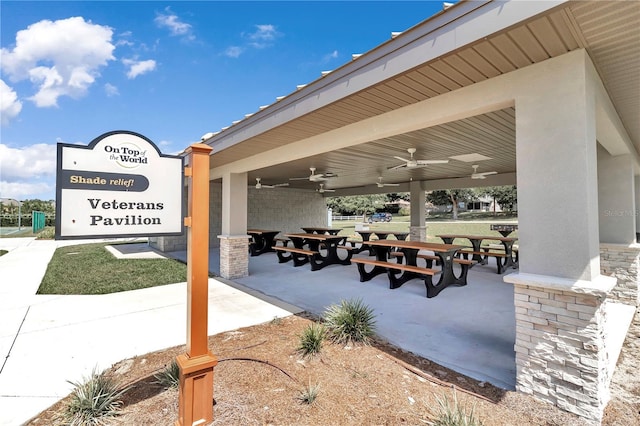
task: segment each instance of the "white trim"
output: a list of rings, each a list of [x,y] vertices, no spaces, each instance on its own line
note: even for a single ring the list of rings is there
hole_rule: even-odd
[[[522,286],[537,287],[537,288],[571,292],[605,298],[610,293],[617,283],[616,277],[610,277],[602,275],[595,276],[592,281],[571,279],[559,277],[526,273],[514,273],[505,276],[503,279],[504,282]]]

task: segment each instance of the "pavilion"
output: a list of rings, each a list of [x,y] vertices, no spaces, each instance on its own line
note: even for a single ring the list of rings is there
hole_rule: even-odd
[[[220,271],[223,278],[234,279],[248,275],[247,228],[257,227],[294,232],[304,225],[327,225],[324,196],[356,195],[390,191],[375,185],[379,178],[401,185],[390,190],[411,193],[411,239],[425,239],[425,190],[518,184],[520,269],[504,278],[514,286],[517,373],[516,388],[597,423],[602,417],[612,373],[609,357],[617,357],[617,349],[606,346],[607,307],[612,301],[638,307],[639,230],[640,135],[640,1],[462,1],[400,33],[392,33],[388,41],[308,83],[292,82],[293,91],[218,132],[205,135],[203,142],[211,146],[211,244],[220,248]],[[408,148],[415,148],[415,160],[449,160],[445,163],[389,170],[401,163],[396,157],[409,158]],[[155,238],[153,243],[165,251],[184,249],[185,238]],[[472,165],[479,165],[478,172],[497,171],[483,180],[471,179]],[[324,174],[323,186],[336,192],[322,193],[313,174]],[[266,185],[289,183],[287,187],[255,189],[256,178]]]

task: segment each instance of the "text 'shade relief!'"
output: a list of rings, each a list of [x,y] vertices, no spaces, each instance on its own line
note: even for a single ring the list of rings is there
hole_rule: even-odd
[[[182,209],[183,182],[182,157],[163,155],[151,141],[140,135],[132,132],[111,132],[98,137],[88,146],[58,144],[57,193],[57,211],[56,237],[60,239],[95,237],[171,235],[182,234],[184,213]]]

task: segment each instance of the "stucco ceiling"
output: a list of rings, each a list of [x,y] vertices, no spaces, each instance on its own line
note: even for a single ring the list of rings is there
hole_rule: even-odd
[[[206,141],[215,148],[210,162],[214,168],[232,163],[255,154],[265,152],[421,101],[559,56],[577,49],[585,48],[594,63],[631,140],[637,148],[640,142],[640,2],[583,2],[566,3],[443,55],[358,89],[341,87],[346,82],[356,87],[358,72],[371,71],[378,65],[392,69],[394,56],[410,43],[416,43],[433,28],[446,28],[439,23],[451,13],[450,25],[472,11],[472,2],[456,5],[457,11],[446,11],[419,24],[379,47],[269,106],[258,111]],[[259,176],[265,184],[288,182],[291,187],[317,189],[317,183],[288,179],[310,175],[310,166],[321,172],[331,172],[337,176],[325,182],[328,188],[345,189],[345,193],[376,192],[375,182],[382,175],[386,183],[406,183],[412,180],[430,181],[470,176],[473,164],[479,164],[479,171],[497,171],[498,175],[472,183],[490,185],[512,181],[516,170],[515,135],[515,108],[507,108],[447,123],[250,171],[248,179],[250,185]],[[395,156],[407,157],[410,146],[416,148],[416,159],[449,159],[454,156],[476,153],[491,158],[480,162],[466,162],[450,159],[449,163],[414,169],[388,170],[401,163]],[[312,108],[301,102],[306,98],[320,97],[319,87],[332,88],[341,89],[346,94]],[[284,107],[296,103],[299,110],[288,120]],[[491,2],[486,2],[483,7],[496,6]],[[333,92],[326,91],[325,99]],[[410,41],[403,45],[403,37]]]

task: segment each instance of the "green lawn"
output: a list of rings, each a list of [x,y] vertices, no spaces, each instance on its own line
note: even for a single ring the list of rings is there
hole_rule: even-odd
[[[37,294],[80,294],[84,295],[93,294],[105,294],[138,289],[181,282],[185,282],[187,278],[187,268],[185,264],[171,259],[118,259],[106,250],[105,246],[112,243],[95,243],[61,247],[56,250],[46,272]]]
[[[488,236],[502,236],[499,232],[490,230],[491,223],[498,223],[513,222],[518,219],[514,217],[504,217],[496,219],[484,217],[480,218],[475,218],[471,221],[465,220],[451,221],[450,214],[448,220],[442,219],[432,220],[428,218],[426,223],[427,231],[427,241],[442,243],[442,240],[435,235],[444,234],[464,234]],[[394,216],[392,222],[382,223],[378,222],[369,225],[369,229],[375,232],[376,229],[409,232],[409,217]],[[346,235],[357,238],[359,238],[355,230],[356,221],[333,221],[332,228],[343,228],[339,235]],[[453,244],[469,245],[469,241],[465,239],[456,239]],[[518,238],[518,232],[514,231],[508,236]]]

